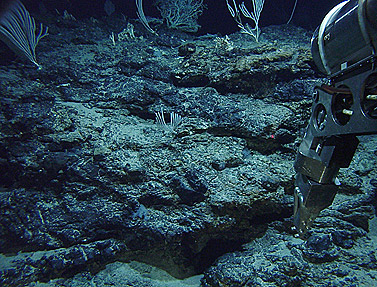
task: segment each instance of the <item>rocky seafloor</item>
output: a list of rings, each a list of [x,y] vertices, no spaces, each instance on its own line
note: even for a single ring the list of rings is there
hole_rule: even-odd
[[[244,34],[195,36],[168,29],[159,21],[151,22],[159,35],[149,34],[138,21],[117,18],[97,20],[76,21],[58,16],[44,20],[49,27],[49,34],[37,46],[38,59],[43,68],[38,70],[22,59],[14,58],[12,52],[3,48],[0,71],[0,285],[6,286],[377,286],[377,223],[375,209],[377,138],[370,136],[361,138],[361,143],[350,167],[340,172],[341,189],[330,208],[323,211],[304,240],[294,237],[292,226],[294,163],[297,147],[301,140],[310,114],[312,88],[326,81],[316,71],[310,53],[310,32],[291,26],[264,27],[259,43]]]

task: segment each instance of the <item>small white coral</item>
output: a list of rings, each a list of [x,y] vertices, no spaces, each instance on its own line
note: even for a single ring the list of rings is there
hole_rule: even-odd
[[[197,22],[198,18],[203,11],[204,7],[203,0],[157,0],[157,6],[160,12],[163,19],[166,20],[168,27],[171,28],[181,30],[187,32],[197,32],[200,26]]]

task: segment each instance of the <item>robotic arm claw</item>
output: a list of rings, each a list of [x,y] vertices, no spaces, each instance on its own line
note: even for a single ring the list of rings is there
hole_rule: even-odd
[[[313,96],[312,114],[303,140],[299,147],[295,163],[296,177],[294,195],[295,199],[294,214],[294,224],[299,236],[303,236],[308,230],[320,211],[331,205],[340,184],[336,177],[339,169],[348,167],[353,157],[359,142],[357,136],[377,133],[377,5],[377,0],[349,0],[341,3],[331,10],[315,33],[312,40],[312,54],[317,67],[328,76],[330,84],[315,88]]]

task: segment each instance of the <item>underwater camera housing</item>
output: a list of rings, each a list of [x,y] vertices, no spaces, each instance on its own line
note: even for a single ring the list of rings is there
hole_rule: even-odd
[[[377,1],[373,0],[366,0],[362,1],[345,1],[340,3],[329,12],[315,32],[312,38],[312,54],[314,62],[320,71],[332,77],[348,68],[358,64],[374,54],[377,47]]]
[[[336,177],[340,168],[345,168],[349,166],[359,143],[357,136],[377,133],[377,5],[377,0],[349,0],[341,3],[334,7],[325,17],[322,23],[317,29],[312,39],[312,53],[313,59],[319,70],[328,76],[329,82],[314,89],[312,111],[305,135],[299,147],[295,163],[296,178],[294,195],[295,199],[294,214],[294,228],[300,237],[306,233],[321,210],[331,205],[340,185]]]

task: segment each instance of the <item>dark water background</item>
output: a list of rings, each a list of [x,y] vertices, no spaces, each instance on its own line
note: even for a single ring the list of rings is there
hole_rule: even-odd
[[[106,16],[104,9],[105,0],[96,1],[88,0],[51,0],[39,1],[37,5],[36,0],[24,0],[23,2],[28,9],[33,12],[39,12],[44,9],[51,11],[56,10],[62,12],[66,10],[75,17],[79,19],[90,17],[98,17]],[[218,33],[225,34],[229,34],[238,31],[237,25],[233,20],[228,11],[225,0],[203,0],[207,7],[199,20],[202,27],[199,32],[201,34],[209,33],[214,34]],[[291,23],[297,26],[312,30],[318,26],[323,18],[330,9],[342,1],[338,0],[298,0],[296,9],[293,17]],[[261,15],[260,26],[279,25],[287,22],[295,3],[295,0],[266,0]],[[116,8],[115,13],[120,13],[130,18],[137,18],[135,0],[111,0]],[[159,11],[154,6],[154,0],[144,0],[143,5],[146,16],[155,17],[160,17]],[[246,0],[245,3],[249,8],[252,0]],[[241,0],[236,3],[241,3]]]

